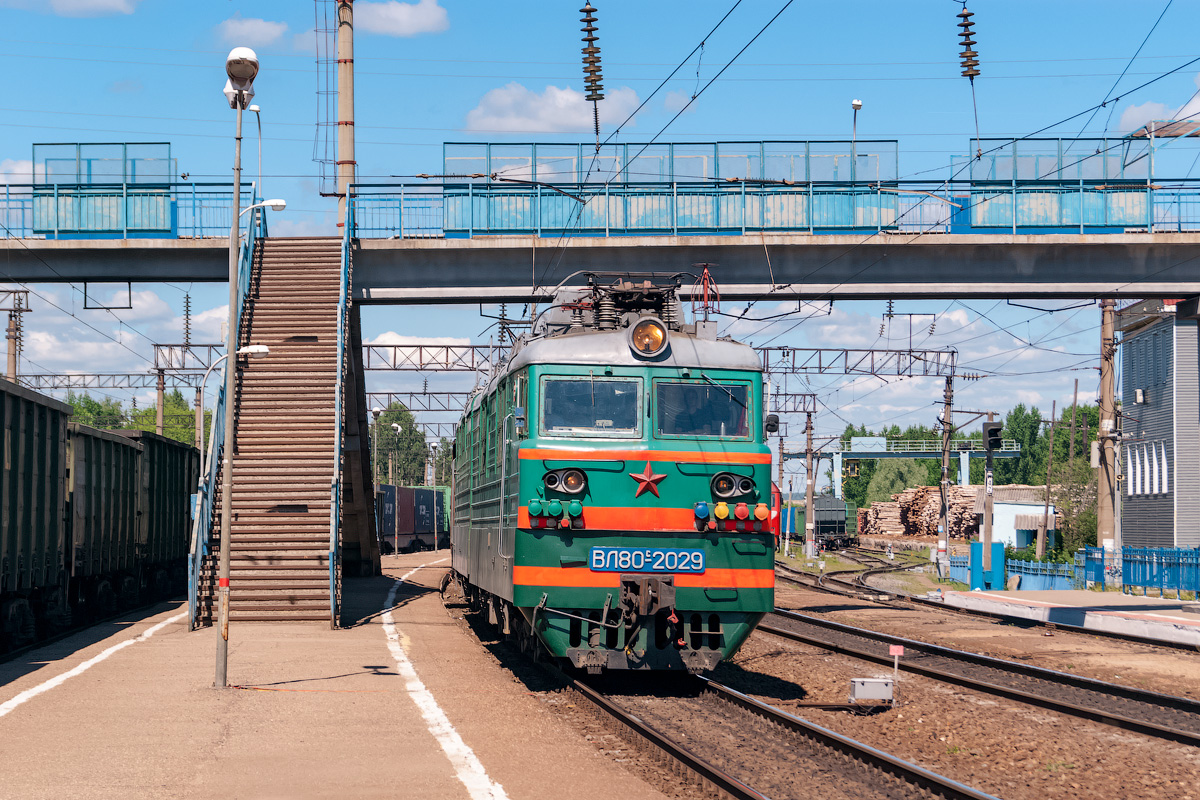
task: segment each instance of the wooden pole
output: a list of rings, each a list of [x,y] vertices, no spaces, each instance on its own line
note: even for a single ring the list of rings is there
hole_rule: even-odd
[[[1048,528],[1048,512],[1050,497],[1051,474],[1053,457],[1054,436],[1056,425],[1056,400],[1052,404],[1052,412],[1050,424],[1049,448],[1047,458],[1047,465],[1043,519],[1039,528],[1036,549],[1036,556],[1039,561],[1044,558]]]

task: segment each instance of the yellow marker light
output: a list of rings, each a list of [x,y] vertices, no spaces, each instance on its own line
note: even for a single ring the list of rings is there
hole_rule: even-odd
[[[770,514],[770,510],[768,505],[764,503],[760,503],[755,507],[754,516],[759,520],[766,520]]]
[[[720,502],[716,504],[713,514],[714,513],[715,518],[723,520],[729,518],[729,509],[727,504],[723,502]]]
[[[665,349],[667,342],[667,332],[663,323],[656,319],[648,318],[640,321],[633,328],[630,335],[630,347],[641,357],[652,357],[657,355]]]

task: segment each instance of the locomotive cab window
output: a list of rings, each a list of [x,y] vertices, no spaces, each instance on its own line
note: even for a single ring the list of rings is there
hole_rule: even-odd
[[[542,381],[541,415],[542,433],[549,436],[563,436],[637,438],[641,436],[640,419],[640,381],[625,379],[600,378],[589,376],[577,378],[547,378]]]
[[[748,385],[739,383],[695,382],[688,383],[656,381],[657,434],[662,436],[749,438],[751,407]]]

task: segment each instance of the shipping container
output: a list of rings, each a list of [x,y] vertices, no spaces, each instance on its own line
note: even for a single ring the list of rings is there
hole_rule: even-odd
[[[433,533],[434,526],[435,503],[434,499],[435,493],[431,488],[415,488],[415,524],[414,531],[418,534],[424,534],[429,535]],[[430,544],[432,544],[432,536],[426,536]]]
[[[68,571],[71,578],[77,581],[111,572],[133,570],[135,566],[138,515],[141,497],[139,475],[143,449],[141,444],[116,433],[71,422],[68,427],[68,462],[67,485],[69,494],[68,513],[69,526]]]
[[[143,446],[143,456],[140,471],[140,513],[137,539],[137,551],[144,568],[153,565],[184,568],[190,540],[192,503],[191,496],[197,487],[200,467],[199,451],[193,447],[151,432],[131,430],[117,432]]]
[[[378,534],[382,553],[396,552],[396,506],[397,486],[380,484],[376,493],[377,504],[376,517],[379,528]]]
[[[395,549],[399,552],[408,552],[416,549],[417,539],[415,532],[415,490],[410,487],[396,487],[396,520],[395,524],[396,538]]]
[[[65,583],[66,549],[65,489],[67,428],[71,406],[36,393],[9,381],[0,378],[0,426],[3,430],[3,480],[0,484],[0,603],[14,593],[26,593],[41,587],[54,587]],[[24,617],[27,606],[23,604],[20,614]]]

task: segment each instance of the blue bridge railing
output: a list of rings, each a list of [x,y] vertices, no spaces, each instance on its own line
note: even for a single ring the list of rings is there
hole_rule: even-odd
[[[231,222],[232,183],[189,183],[158,184],[136,183],[112,183],[6,184],[0,197],[0,224],[4,238],[198,238],[227,236]],[[252,205],[255,189],[252,184],[242,190],[241,208]]]
[[[1174,232],[1200,230],[1200,179],[1167,186],[1140,181],[1047,180],[1016,182],[803,182],[695,181],[564,184],[476,181],[453,183],[354,184],[354,236],[366,238],[467,238],[480,235],[601,236],[705,234],[739,235],[763,231],[820,234],[865,232],[934,233],[1118,233],[1130,231]]]
[[[220,461],[230,403],[226,395],[225,371],[231,367],[228,357],[221,372],[221,380],[214,411],[211,418],[209,441],[205,460],[206,468],[201,476],[197,492],[189,558],[188,584],[189,628],[195,631],[199,622],[199,595],[201,574],[205,560],[211,551],[211,543],[214,502],[220,471]],[[259,208],[249,212],[244,239],[239,248],[238,275],[238,298],[236,316],[240,328],[245,299],[249,292],[254,253],[259,239],[267,236],[266,208]],[[256,194],[251,193],[251,205],[257,201]]]

